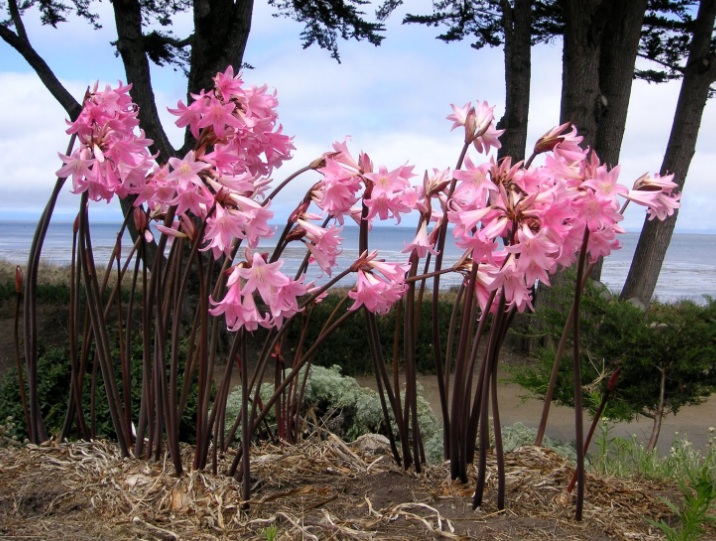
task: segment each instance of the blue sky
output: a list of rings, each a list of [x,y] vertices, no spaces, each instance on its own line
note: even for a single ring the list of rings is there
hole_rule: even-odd
[[[341,43],[341,64],[337,64],[328,53],[317,48],[301,49],[299,35],[302,26],[289,20],[273,17],[263,2],[257,1],[252,30],[245,58],[255,69],[244,72],[246,82],[276,87],[280,104],[279,111],[285,132],[295,136],[296,157],[274,175],[278,181],[329,149],[333,141],[351,136],[350,148],[356,153],[364,149],[375,161],[391,168],[410,162],[421,176],[425,169],[453,167],[460,149],[462,133],[450,132],[450,105],[485,99],[496,106],[496,116],[502,115],[504,85],[501,49],[472,50],[467,43],[445,44],[434,39],[436,29],[400,25],[405,9],[398,11],[389,23],[384,44],[378,48],[366,43]],[[16,51],[0,41],[0,171],[0,219],[34,220],[39,216],[54,183],[54,173],[60,165],[57,152],[66,149],[65,114]],[[97,81],[113,83],[124,78],[123,66],[108,43],[115,38],[109,3],[99,3],[104,29],[95,32],[83,22],[71,22],[54,31],[29,20],[26,27],[33,43],[61,79],[79,99],[87,86]],[[635,82],[621,157],[621,181],[629,186],[641,173],[659,171],[668,138],[680,84],[657,85]],[[716,212],[716,105],[711,101],[707,107],[696,152],[686,184],[677,231],[714,232]],[[561,79],[561,42],[534,49],[529,144],[558,122]],[[184,78],[170,68],[156,69],[152,72],[160,108],[175,107],[177,99],[184,99]],[[273,208],[278,215],[288,211],[316,177],[308,177],[294,185]],[[77,197],[65,192],[59,201],[58,216],[70,219],[76,214]],[[120,216],[115,205],[94,204],[93,219],[104,222]],[[644,214],[640,207],[628,211],[624,226],[631,231],[640,229]],[[411,0],[411,12],[428,12],[430,0]],[[178,36],[190,23],[189,16],[175,19]],[[181,133],[174,128],[173,136],[177,142]]]

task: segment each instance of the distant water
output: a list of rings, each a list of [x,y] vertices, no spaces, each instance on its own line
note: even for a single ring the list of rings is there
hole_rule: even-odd
[[[689,299],[702,303],[704,295],[716,297],[716,235],[675,233],[672,239],[655,292],[656,297],[662,302],[672,302],[682,299]],[[0,222],[0,258],[16,264],[26,264],[35,228],[35,223]],[[627,233],[621,237],[623,248],[613,253],[605,262],[601,280],[617,294],[624,284],[638,239],[638,233]],[[414,229],[401,227],[376,227],[370,234],[371,249],[378,249],[381,257],[388,261],[403,261],[408,257],[400,252],[411,239]],[[52,223],[43,247],[42,258],[44,262],[59,265],[67,265],[71,260],[72,223]],[[92,242],[97,262],[105,263],[111,255],[119,227],[115,224],[92,224]],[[343,232],[344,242],[344,251],[339,260],[342,270],[358,257],[357,243],[358,227],[346,227]],[[297,244],[284,252],[285,263],[282,270],[290,275],[296,271],[306,251]],[[461,276],[449,274],[441,278],[441,284],[445,288],[460,284]],[[445,260],[449,262],[456,261],[460,254],[455,246],[446,248]],[[126,234],[123,240],[123,252],[127,253],[131,243]],[[328,279],[316,272],[308,277],[321,281]],[[259,250],[269,251],[272,247],[270,239]],[[341,285],[352,285],[354,278],[348,277]]]

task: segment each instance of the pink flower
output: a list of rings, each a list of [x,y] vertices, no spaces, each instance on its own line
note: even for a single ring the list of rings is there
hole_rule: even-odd
[[[308,287],[303,282],[303,277],[299,280],[292,280],[280,272],[283,261],[268,263],[260,253],[254,253],[252,257],[247,249],[246,256],[247,262],[234,267],[227,281],[228,290],[224,298],[220,302],[210,298],[212,306],[210,313],[215,316],[224,314],[229,331],[235,331],[243,327],[252,332],[260,326],[267,328],[279,327],[288,319],[300,311],[297,298],[306,294]],[[263,315],[256,304],[255,294],[260,295],[262,301],[268,308],[269,312]]]
[[[203,92],[202,90],[202,96],[192,96],[196,99],[188,106],[186,105],[180,100],[177,105],[176,109],[167,108],[168,112],[179,117],[175,124],[180,128],[189,127],[193,137],[198,140],[199,136],[199,129],[197,125],[202,116]]]
[[[408,244],[405,247],[402,251],[402,253],[415,253],[418,258],[424,258],[429,253],[437,256],[439,252],[433,248],[436,239],[431,239],[427,232],[427,223],[422,221],[414,239]]]
[[[207,104],[204,105],[202,117],[196,124],[198,128],[211,127],[217,138],[222,139],[226,136],[227,132],[243,127],[245,125],[233,115],[237,106],[233,103],[224,104],[214,97],[210,96]]]
[[[331,276],[332,272],[332,268],[336,266],[337,257],[342,252],[341,237],[342,227],[331,226],[327,229],[316,225],[306,220],[298,219],[297,224],[305,230],[306,238],[310,241],[307,245],[312,258],[327,275]]]
[[[219,303],[210,297],[210,302],[213,306],[208,312],[214,316],[224,315],[228,330],[233,332],[245,327],[248,331],[253,331],[258,328],[259,324],[266,325],[268,321],[268,316],[262,317],[257,308],[252,295],[244,295],[242,290],[238,272],[239,268],[235,267],[227,281],[228,289],[224,298]]]
[[[497,187],[488,175],[490,168],[490,163],[485,163],[475,166],[469,156],[465,160],[464,169],[454,171],[453,175],[455,179],[460,181],[453,193],[453,199],[464,205],[471,203],[475,205],[483,204],[489,192],[493,192],[497,191]]]
[[[594,172],[594,177],[586,180],[583,184],[584,187],[588,187],[594,190],[595,196],[599,199],[611,202],[615,208],[618,208],[618,196],[627,196],[628,190],[626,187],[617,183],[620,167],[616,166],[608,171],[606,166],[600,166]]]
[[[234,96],[242,96],[244,93],[242,88],[243,84],[240,71],[235,77],[233,68],[230,64],[224,73],[219,72],[213,79],[216,91],[220,94],[223,100],[227,102]]]
[[[356,171],[360,171],[360,167],[357,162],[353,157],[348,148],[347,143],[350,139],[350,137],[346,137],[342,142],[333,142],[333,152],[323,154],[325,158],[333,160],[347,167]]]
[[[500,288],[505,296],[505,300],[508,306],[512,306],[520,312],[528,308],[532,310],[532,295],[524,280],[524,274],[518,270],[515,259],[511,257],[495,276],[494,281],[487,286],[491,291]]]
[[[234,238],[242,238],[242,228],[247,220],[245,216],[230,209],[225,209],[221,204],[216,204],[214,212],[207,220],[204,238],[208,243],[202,250],[207,250],[211,249],[216,260],[223,253],[230,256]]]
[[[505,248],[509,253],[516,254],[516,270],[525,274],[527,287],[532,286],[536,280],[546,281],[546,273],[555,271],[556,263],[554,258],[559,252],[558,245],[550,241],[544,230],[533,232],[527,224],[523,224],[517,234],[518,242]]]
[[[274,233],[274,229],[268,224],[269,220],[273,218],[273,212],[268,208],[269,204],[263,205],[249,198],[236,194],[231,194],[230,199],[236,204],[238,212],[244,215],[242,236],[238,238],[246,238],[249,244],[249,246],[253,248],[257,246],[261,238],[270,238]]]
[[[301,276],[299,280],[295,280],[289,279],[288,283],[279,289],[276,293],[270,300],[269,308],[272,316],[272,325],[279,329],[285,321],[301,311],[299,307],[298,298],[304,296],[308,290],[308,286],[303,283],[304,276]]]
[[[399,263],[390,263],[383,260],[375,259],[376,251],[372,252],[373,257],[366,258],[366,264],[368,268],[381,273],[387,281],[394,283],[403,283],[406,275],[411,266],[410,263],[401,264]]]
[[[404,283],[392,282],[388,282],[379,279],[370,273],[359,269],[357,283],[354,289],[348,292],[348,296],[355,301],[347,310],[354,311],[363,306],[370,312],[381,314],[386,314],[391,308],[394,303],[401,298],[407,288]]]
[[[192,150],[182,159],[172,157],[167,161],[172,170],[167,178],[167,182],[182,182],[185,184],[192,183],[198,186],[203,186],[204,184],[198,173],[209,168],[211,165],[203,161],[196,160],[194,151]]]
[[[274,294],[275,290],[288,284],[288,278],[278,271],[283,266],[283,261],[279,261],[272,263],[267,263],[261,254],[256,252],[253,255],[250,267],[246,268],[238,268],[237,272],[239,276],[247,281],[242,291],[244,295],[256,291],[266,300],[270,299]]]
[[[116,194],[123,198],[130,193],[139,193],[143,188],[143,179],[154,163],[147,149],[151,143],[138,128],[137,107],[133,104],[129,95],[130,86],[124,86],[121,85],[114,89],[107,86],[103,91],[99,91],[97,83],[87,97],[78,118],[70,124],[67,133],[77,135],[81,147],[70,156],[59,155],[65,164],[58,172],[62,177],[72,175],[74,193],[87,192],[89,198],[95,201],[103,199],[108,201]]]
[[[56,171],[56,175],[63,178],[72,177],[73,189],[73,193],[80,193],[85,182],[85,179],[92,175],[90,167],[93,163],[89,150],[85,148],[76,150],[69,156],[59,153],[58,155],[64,164],[61,168]]]
[[[190,212],[196,216],[201,218],[205,217],[208,210],[212,205],[214,200],[213,196],[205,186],[195,184],[189,181],[181,179],[173,186],[175,195],[168,203],[176,206],[176,213],[179,217],[186,212]]]
[[[635,182],[633,189],[628,192],[627,199],[641,205],[648,207],[647,212],[650,220],[656,218],[663,220],[674,214],[675,210],[680,207],[680,193],[674,194],[674,190],[678,188],[678,184],[673,181],[673,174],[667,175],[663,177],[657,174],[652,177],[645,174],[640,177]]]
[[[328,158],[324,167],[317,170],[323,175],[323,179],[319,185],[318,189],[314,191],[314,201],[328,216],[334,216],[342,224],[344,215],[349,213],[352,207],[358,200],[357,194],[362,185],[360,176],[344,168],[339,162]]]
[[[571,123],[567,122],[549,131],[540,138],[535,145],[534,152],[536,154],[552,151],[561,158],[569,162],[577,162],[582,161],[586,156],[587,150],[580,148],[583,138],[577,134],[577,130]],[[570,133],[565,133],[570,127],[572,127]]]
[[[464,126],[465,132],[465,144],[473,143],[478,152],[489,153],[490,147],[500,149],[499,137],[505,130],[496,130],[492,125],[494,118],[494,107],[483,101],[481,104],[478,100],[476,109],[469,102],[462,107],[458,107],[451,103],[453,113],[446,118],[453,121],[452,131],[459,126]]]

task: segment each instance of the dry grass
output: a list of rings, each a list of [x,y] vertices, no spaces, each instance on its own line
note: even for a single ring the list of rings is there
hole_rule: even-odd
[[[494,507],[495,487],[494,463],[490,463],[490,475],[484,508],[473,511],[469,501],[474,486],[451,481],[447,465],[432,466],[420,475],[397,468],[382,444],[366,446],[367,437],[349,445],[330,434],[292,446],[262,445],[253,452],[252,469],[253,498],[242,503],[238,481],[221,474],[232,457],[218,460],[218,475],[196,470],[176,478],[169,462],[122,459],[115,445],[105,442],[34,445],[0,448],[0,539],[128,539],[195,540],[267,539],[275,526],[276,539],[364,539],[387,540],[448,539],[519,539],[523,540],[580,539],[648,540],[662,537],[644,518],[658,519],[668,516],[669,510],[659,499],[670,488],[588,476],[584,521],[573,521],[573,503],[564,491],[573,470],[553,451],[527,446],[507,455],[507,510],[500,512]]]

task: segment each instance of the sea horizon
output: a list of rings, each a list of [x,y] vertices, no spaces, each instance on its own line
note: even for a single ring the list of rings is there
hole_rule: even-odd
[[[655,298],[662,302],[675,302],[685,298],[701,304],[705,302],[704,294],[716,298],[716,238],[704,240],[708,237],[716,237],[716,233],[680,231],[676,229],[665,258],[655,292]],[[30,246],[37,224],[29,220],[0,220],[0,258],[14,264],[26,264]],[[618,294],[626,280],[640,232],[627,232],[619,237],[623,244],[622,249],[614,251],[611,256],[605,259],[601,280],[613,293]],[[402,225],[375,226],[369,241],[371,249],[378,249],[380,256],[388,261],[406,261],[407,255],[401,252],[405,245],[412,240],[414,226]],[[42,262],[60,266],[69,264],[71,256],[72,221],[59,220],[51,222],[43,248]],[[116,221],[92,222],[93,249],[97,263],[106,263],[111,255],[120,225]],[[340,268],[345,268],[359,256],[357,248],[358,225],[348,223],[343,230],[344,250],[339,259]],[[305,249],[300,244],[288,248],[283,254],[284,264],[283,271],[290,275],[297,270],[305,254]],[[458,274],[449,274],[441,278],[441,287],[448,289],[460,284],[462,277]],[[453,244],[447,244],[444,256],[447,264],[458,259],[463,254]],[[309,280],[326,281],[328,277],[315,268],[308,276]],[[257,250],[270,251],[276,245],[270,238],[262,242]],[[341,286],[353,286],[355,279],[352,275],[340,282]],[[129,238],[126,234],[123,246],[126,253],[130,244]],[[280,231],[284,224],[273,224]]]

